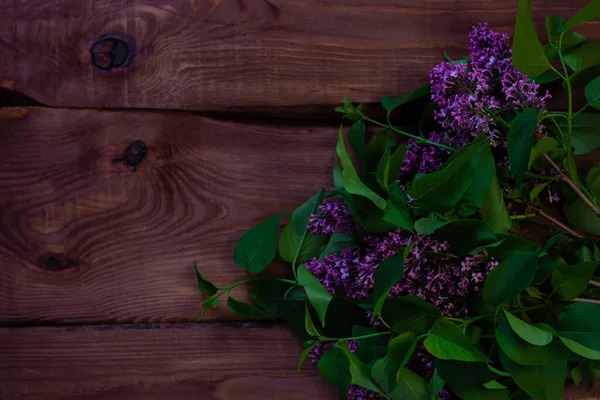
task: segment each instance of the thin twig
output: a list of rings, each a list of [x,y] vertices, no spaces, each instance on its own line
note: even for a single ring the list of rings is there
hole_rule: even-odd
[[[579,298],[574,298],[576,299],[572,299],[572,301],[579,302],[586,302],[591,303],[600,304],[600,300],[589,299]]]
[[[541,216],[547,219],[559,227],[563,229],[575,237],[580,238],[584,238],[584,236],[583,236],[572,229],[566,225],[554,218],[549,215],[542,210],[540,209],[536,209],[537,213]]]
[[[529,205],[529,209],[535,212],[536,214],[545,218],[557,226],[568,232],[575,237],[580,238],[584,237],[566,225],[544,212],[541,208],[537,208]],[[523,204],[527,204],[525,202],[519,199],[514,199],[515,202]]]
[[[592,280],[591,281],[590,279],[589,284],[596,287],[600,287],[600,282]]]
[[[568,175],[564,173],[552,159],[544,152],[544,156],[546,159],[559,174],[561,180],[570,186],[576,193],[590,208],[595,213],[597,217],[600,217],[600,210],[589,198],[586,194],[582,192],[580,188],[570,179]]]

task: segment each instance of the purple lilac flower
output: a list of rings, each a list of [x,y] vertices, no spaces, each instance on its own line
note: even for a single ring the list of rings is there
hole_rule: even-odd
[[[488,260],[481,254],[460,259],[446,254],[449,249],[448,242],[440,242],[429,236],[413,235],[406,231],[398,230],[382,235],[367,236],[364,240],[364,255],[358,250],[347,249],[338,254],[331,254],[320,260],[314,258],[305,265],[329,292],[350,298],[358,299],[367,297],[373,288],[374,282],[373,275],[380,262],[400,251],[410,244],[413,246],[404,263],[404,274],[400,281],[390,290],[390,296],[396,297],[408,295],[415,295],[433,304],[446,316],[457,317],[468,315],[467,298],[470,293],[479,293],[484,279],[497,262]]]
[[[317,209],[319,211],[315,214],[311,215],[308,225],[309,232],[314,235],[327,235],[335,233],[351,233],[356,229],[356,225],[347,206],[343,202],[330,199],[324,199]]]
[[[401,170],[401,180],[410,180],[417,174],[423,174],[432,172],[438,170],[449,156],[450,152],[442,148],[417,142],[413,139],[409,139],[406,143],[407,149]],[[430,133],[428,140],[441,144],[444,140],[444,135],[436,133]]]
[[[503,111],[534,108],[544,113],[545,102],[551,97],[547,91],[544,95],[538,94],[539,86],[517,70],[513,65],[508,35],[491,31],[485,23],[474,27],[469,35],[469,48],[470,64],[442,62],[430,71],[431,97],[439,109],[435,114],[435,119],[447,130],[446,136],[457,142],[459,147],[467,143],[474,137],[485,134],[490,138],[493,146],[498,146],[504,142],[498,126]]]

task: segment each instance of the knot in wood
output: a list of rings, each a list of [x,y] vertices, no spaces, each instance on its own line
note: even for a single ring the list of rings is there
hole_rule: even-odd
[[[131,47],[127,40],[115,37],[108,37],[104,36],[96,41],[90,49],[92,64],[97,68],[106,71],[119,68],[125,66],[128,62],[132,53]]]
[[[42,264],[42,268],[52,271],[60,271],[68,268],[75,267],[77,263],[61,254],[51,254],[44,257]]]
[[[113,163],[117,162],[121,162],[130,167],[135,171],[138,165],[142,162],[145,157],[147,153],[147,148],[145,144],[141,141],[137,140],[138,141],[131,142],[126,149],[124,155],[121,157],[112,159]]]

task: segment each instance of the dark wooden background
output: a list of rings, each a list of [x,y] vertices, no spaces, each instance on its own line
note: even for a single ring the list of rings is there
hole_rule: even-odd
[[[249,227],[274,213],[292,209],[329,180],[339,117],[331,110],[346,96],[357,102],[376,103],[384,93],[401,95],[426,82],[429,69],[442,60],[442,49],[454,56],[465,55],[469,26],[485,20],[502,32],[511,33],[517,0],[0,0],[0,133],[0,399],[287,399],[336,399],[336,395],[307,364],[297,379],[294,375],[300,344],[279,324],[238,322],[224,306],[207,313],[204,323],[193,323],[203,297],[196,291],[193,261],[219,286],[244,277],[230,257],[237,239]],[[106,33],[135,42],[135,53],[127,67],[102,72],[91,65],[90,47]],[[533,0],[539,26],[548,12],[568,17],[587,1]],[[148,155],[136,171],[111,162],[135,139],[148,145]],[[598,22],[582,26],[582,32],[598,39]],[[594,395],[578,390],[567,395],[576,398]],[[241,300],[249,297],[241,287],[235,293]]]

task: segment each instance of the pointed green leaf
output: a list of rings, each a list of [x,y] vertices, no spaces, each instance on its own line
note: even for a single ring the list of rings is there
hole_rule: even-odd
[[[388,297],[384,302],[381,315],[384,321],[390,326],[392,331],[398,334],[409,332],[413,332],[417,335],[421,335],[427,333],[433,325],[441,316],[440,312],[436,307],[416,296],[406,296],[399,298]]]
[[[344,186],[349,193],[365,197],[372,201],[377,207],[384,210],[387,202],[377,194],[370,189],[361,181],[351,160],[345,148],[343,132],[343,126],[340,126],[339,132],[339,136],[336,148],[337,154],[341,161]]]
[[[383,219],[398,228],[402,228],[411,232],[414,232],[412,219],[408,203],[404,201],[403,197],[397,193],[392,192],[390,195],[384,214]]]
[[[351,376],[351,383],[358,386],[369,389],[370,390],[382,394],[382,393],[378,386],[374,384],[373,380],[372,380],[368,369],[365,364],[361,361],[353,354],[345,343],[343,343],[338,345],[344,352],[349,362],[349,368]]]
[[[347,399],[347,394],[351,384],[352,378],[350,371],[349,360],[344,351],[338,347],[333,347],[326,351],[319,361],[317,366],[320,374],[323,379],[338,389],[343,399]]]
[[[227,303],[229,310],[234,314],[242,318],[249,319],[270,319],[273,318],[257,307],[251,304],[239,301],[234,298],[229,296]]]
[[[407,150],[406,146],[404,144],[400,144],[392,154],[390,158],[389,177],[389,183],[394,182],[398,180],[400,175],[402,166],[404,162],[404,158]]]
[[[519,0],[515,31],[512,49],[512,57],[514,66],[521,72],[529,76],[537,76],[541,74],[551,67],[551,66],[545,55],[543,47],[538,36],[533,22],[531,5],[530,0]]]
[[[415,349],[418,340],[413,332],[407,332],[394,338],[388,343],[386,356],[376,361],[372,368],[372,376],[386,393],[392,392],[397,387],[397,375],[401,368],[405,366],[410,359]]]
[[[314,308],[318,316],[322,326],[325,326],[325,319],[328,306],[332,299],[332,295],[327,290],[313,275],[304,265],[298,266],[298,281],[300,285],[304,287],[308,298],[311,304]]]
[[[544,182],[534,187],[531,191],[529,196],[530,198],[530,200],[534,200],[538,198],[539,194],[552,182]]]
[[[438,358],[444,360],[452,360],[474,362],[480,361],[483,362],[491,362],[481,350],[479,347],[471,343],[458,326],[451,322],[444,319],[438,319],[434,324],[428,336],[424,341],[424,345],[428,352]]]
[[[276,280],[255,280],[252,282],[251,297],[252,301],[267,312],[273,315],[279,316],[283,316],[283,303],[287,302],[284,295],[292,288],[292,284]]]
[[[263,271],[270,262],[274,259],[277,248],[278,226],[281,219],[285,213],[280,213],[264,221],[247,231],[240,239],[234,250],[234,262],[238,265],[253,273],[258,273]]]
[[[382,98],[382,104],[383,108],[387,111],[388,115],[394,110],[400,106],[415,99],[431,95],[430,94],[430,85],[425,85],[425,86],[418,88],[413,91],[408,95],[404,97],[395,97],[384,95]]]
[[[427,388],[427,382],[422,378],[410,370],[406,367],[403,367],[398,373],[397,380],[398,385],[391,394],[391,399],[396,400],[430,400],[431,397]]]
[[[353,239],[351,234],[345,233],[333,233],[326,247],[319,257],[319,259],[322,259],[326,256],[331,254],[338,253],[346,249],[357,247]]]
[[[381,314],[381,309],[386,298],[389,292],[395,284],[399,281],[402,276],[404,268],[404,261],[407,255],[406,249],[410,249],[412,247],[408,247],[403,251],[399,252],[380,262],[374,273],[374,287],[372,295],[374,306],[373,313],[377,316]]]
[[[552,334],[535,326],[529,324],[504,309],[504,313],[511,328],[520,338],[531,344],[538,346],[544,346],[550,343],[553,338]]]
[[[315,213],[322,200],[323,194],[323,189],[321,189],[293,212],[290,217],[289,221],[282,231],[279,241],[279,253],[284,260],[295,265],[306,261],[312,257],[300,257],[301,253],[307,255],[311,252],[307,252],[304,243],[310,235],[307,231],[308,222],[312,214]]]
[[[429,392],[432,396],[432,398],[436,395],[443,389],[445,384],[446,384],[445,380],[441,377],[437,369],[436,367],[431,377],[427,387]]]
[[[519,387],[524,390],[527,394],[538,400],[561,400],[565,381],[567,373],[567,360],[558,360],[539,366],[521,366],[511,360],[501,351],[500,356],[501,363],[510,374]]]
[[[503,195],[497,177],[494,175],[493,181],[486,197],[481,207],[481,213],[483,221],[488,225],[491,231],[495,234],[504,234],[508,232],[513,224],[505,204]]]
[[[376,177],[378,182],[380,186],[386,190],[388,190],[388,186],[390,167],[390,147],[386,147],[386,148],[378,166]]]
[[[212,296],[217,293],[218,289],[215,285],[208,281],[203,275],[198,268],[196,262],[194,262],[194,268],[196,273],[196,277],[198,286],[198,290],[202,293],[208,296]]]
[[[572,304],[565,308],[559,316],[560,331],[559,336],[562,342],[572,351],[585,357],[596,360],[600,359],[600,305],[594,303],[578,302]]]
[[[538,267],[538,252],[515,251],[490,272],[485,281],[482,294],[485,301],[492,306],[497,306],[503,301],[512,297],[522,292],[525,288],[529,286],[534,278]]]
[[[521,184],[523,178],[526,171],[531,151],[532,151],[534,140],[534,133],[537,127],[537,121],[538,111],[534,109],[528,108],[522,112],[511,122],[507,139],[508,147],[507,151],[511,170],[515,175],[517,186]]]
[[[496,328],[496,339],[499,346],[510,359],[521,365],[532,366],[543,365],[555,361],[558,357],[552,350],[551,346],[539,346],[533,345],[520,338],[511,328],[508,322],[506,320]]]
[[[585,88],[585,95],[588,103],[592,108],[600,109],[600,77],[597,77],[588,84]]]
[[[363,169],[366,168],[366,152],[365,145],[366,147],[365,132],[365,125],[362,120],[358,120],[351,125],[348,136],[350,143],[356,154]]]
[[[318,341],[313,340],[309,340],[304,343],[302,352],[301,352],[297,363],[296,378],[299,374],[302,366],[303,365],[306,358],[310,352],[318,343]]]
[[[600,264],[600,260],[572,265],[563,264],[557,265],[553,272],[551,281],[553,289],[565,300],[571,300],[579,296],[585,291],[589,284],[590,279],[593,277],[597,268]]]
[[[318,337],[319,333],[313,322],[310,311],[307,306],[305,312],[305,328],[307,332],[308,333],[313,336]]]
[[[575,15],[566,21],[565,30],[568,30],[575,26],[592,20],[600,17],[600,0],[593,0],[585,6]]]

